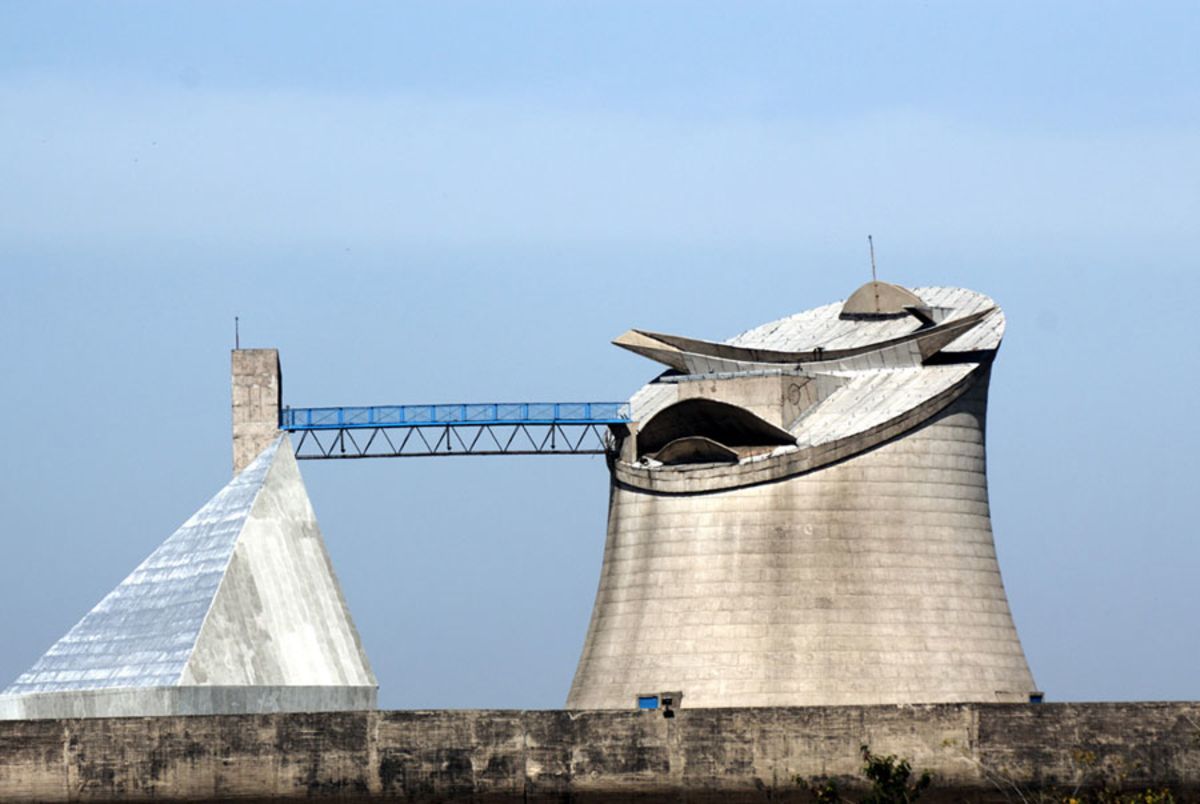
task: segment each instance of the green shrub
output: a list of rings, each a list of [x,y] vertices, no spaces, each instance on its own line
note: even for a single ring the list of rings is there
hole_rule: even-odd
[[[911,763],[906,759],[899,759],[893,755],[881,756],[872,754],[867,745],[862,745],[860,749],[864,763],[862,773],[872,784],[872,788],[860,804],[908,804],[917,800],[923,791],[932,784],[932,775],[924,770],[916,781],[910,783],[912,772]]]
[[[906,759],[900,759],[893,755],[882,756],[873,754],[867,745],[861,745],[860,750],[864,763],[860,773],[871,783],[871,788],[859,804],[910,804],[918,799],[923,791],[932,784],[932,775],[925,771],[913,782],[911,763]],[[818,777],[807,780],[797,777],[797,783],[804,784],[817,804],[841,804],[845,801],[835,781],[824,777]],[[1147,804],[1160,804],[1158,801]]]

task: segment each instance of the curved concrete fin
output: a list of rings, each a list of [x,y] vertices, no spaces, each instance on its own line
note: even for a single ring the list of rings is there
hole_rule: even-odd
[[[50,693],[83,690],[167,686],[177,684],[190,657],[239,538],[283,440],[277,439],[181,526],[6,690],[4,694]]]
[[[840,368],[878,368],[879,362],[872,363],[870,356],[879,356],[884,364],[892,363],[899,356],[899,365],[909,365],[918,357],[925,359],[964,334],[998,309],[992,304],[985,308],[931,325],[933,307],[925,319],[905,307],[904,316],[916,318],[922,324],[908,332],[869,343],[846,348],[812,349],[805,351],[786,351],[713,342],[654,332],[631,330],[612,342],[617,345],[667,365],[685,374],[699,374],[768,369],[788,366],[819,364],[826,370]],[[848,361],[854,358],[867,358],[838,366],[834,362]],[[916,351],[905,347],[916,343]]]
[[[612,340],[613,344],[685,373],[689,373],[691,369],[684,353],[676,347],[657,338],[637,330],[632,329]]]
[[[260,492],[243,527],[229,565],[181,680],[183,684],[230,686],[373,686],[377,685],[335,575],[289,441],[285,439],[275,455]]]

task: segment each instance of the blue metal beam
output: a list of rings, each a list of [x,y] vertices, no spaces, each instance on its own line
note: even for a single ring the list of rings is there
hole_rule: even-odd
[[[299,459],[325,459],[381,457],[426,457],[456,455],[484,455],[603,454],[614,448],[615,441],[609,427],[631,423],[629,403],[619,402],[585,402],[581,403],[505,403],[304,408],[284,408],[281,417],[280,429],[300,435],[295,449]]]
[[[494,424],[525,425],[571,424],[576,425],[601,424],[625,424],[631,421],[629,404],[624,402],[484,403],[351,407],[283,408],[280,429],[291,432],[314,430],[421,427],[433,427],[449,425],[490,425]]]

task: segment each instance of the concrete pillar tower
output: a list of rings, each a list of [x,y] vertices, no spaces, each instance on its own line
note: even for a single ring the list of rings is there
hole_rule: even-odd
[[[674,707],[727,707],[1029,701],[1036,690],[1010,614],[993,544],[986,477],[985,416],[991,366],[1004,330],[1004,315],[989,297],[959,288],[909,289],[873,281],[845,300],[758,327],[722,344],[644,331],[630,331],[615,343],[670,367],[630,400],[636,424],[613,453],[607,540],[593,615],[567,704],[569,708],[633,708],[670,698]]]
[[[282,379],[278,351],[274,349],[234,349],[231,354],[233,475],[237,475],[279,436],[280,413],[282,406]]]

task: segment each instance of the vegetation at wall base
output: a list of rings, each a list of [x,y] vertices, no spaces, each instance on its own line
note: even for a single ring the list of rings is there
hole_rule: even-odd
[[[816,804],[912,804],[933,784],[933,775],[923,770],[914,781],[911,761],[896,756],[874,754],[866,744],[860,747],[863,763],[861,774],[871,785],[861,799],[847,798],[837,780],[827,777],[795,778],[796,783],[805,787]],[[1098,786],[1083,790],[1082,781],[1070,794],[1022,791],[1020,787],[1010,783],[1010,800],[1024,804],[1176,804],[1177,799],[1167,786],[1151,786],[1138,791],[1127,791],[1127,776],[1123,768],[1102,769]],[[1096,769],[1096,758],[1088,752],[1077,752],[1076,761],[1084,769]]]
[[[916,780],[912,782],[912,769],[910,761],[891,755],[875,755],[865,744],[859,747],[864,763],[860,773],[871,783],[870,791],[856,804],[910,804],[918,799],[923,791],[932,784],[933,776],[924,770]],[[851,800],[844,798],[834,779],[819,777],[807,780],[797,777],[797,783],[805,785],[816,802],[820,804],[854,804]]]

